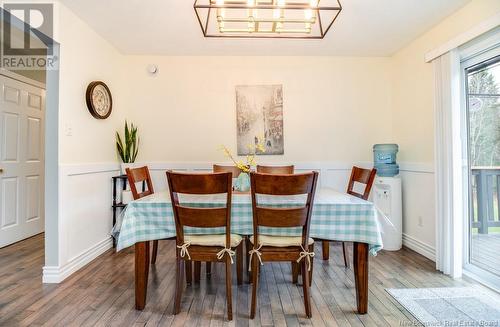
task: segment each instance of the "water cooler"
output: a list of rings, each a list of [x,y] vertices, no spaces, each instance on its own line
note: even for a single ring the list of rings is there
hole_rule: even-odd
[[[401,249],[402,245],[402,203],[401,180],[399,176],[399,166],[396,162],[396,155],[399,148],[397,144],[378,144],[373,146],[374,156],[374,166],[377,170],[377,175],[374,182],[372,190],[372,200],[379,211],[379,222],[382,229],[383,249],[390,251],[396,251]]]
[[[379,220],[382,230],[383,248],[384,250],[395,251],[400,250],[402,246],[402,205],[401,180],[399,176],[389,177],[381,177],[377,176],[375,179],[372,190],[372,200],[373,202],[380,212],[379,215]]]

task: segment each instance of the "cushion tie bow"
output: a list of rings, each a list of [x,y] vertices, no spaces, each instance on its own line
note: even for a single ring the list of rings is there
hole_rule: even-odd
[[[306,258],[308,267],[308,271],[312,270],[311,269],[311,257],[312,259],[315,255],[315,253],[313,252],[309,252],[305,250],[302,244],[300,246],[302,250],[299,257],[296,261],[298,263],[304,258]]]
[[[234,251],[229,248],[225,248],[223,249],[217,253],[217,259],[220,260],[224,257],[225,253],[227,253],[229,255],[231,263],[232,264],[234,263],[233,258],[234,254],[235,256],[235,251]]]
[[[188,247],[189,247],[191,243],[189,242],[185,242],[185,243],[179,246],[178,244],[177,247],[178,248],[180,249],[180,255],[183,259],[187,254],[187,256],[191,261],[190,253],[189,255]]]
[[[258,247],[258,248],[250,250],[248,253],[250,254],[249,262],[250,262],[248,270],[251,271],[252,264],[252,258],[255,253],[260,263],[260,265],[264,265],[263,264],[261,257],[262,253],[259,251],[262,247],[262,245],[261,243]]]

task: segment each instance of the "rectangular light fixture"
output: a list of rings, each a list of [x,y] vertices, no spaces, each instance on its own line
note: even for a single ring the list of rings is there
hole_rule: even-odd
[[[194,9],[204,36],[209,37],[248,38],[286,38],[319,39],[324,38],[343,8],[338,0],[195,0]]]

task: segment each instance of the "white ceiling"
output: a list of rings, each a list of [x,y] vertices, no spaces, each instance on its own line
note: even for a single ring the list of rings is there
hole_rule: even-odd
[[[471,0],[342,0],[343,11],[324,40],[281,40],[204,38],[193,9],[193,0],[60,0],[124,54],[163,55],[326,55],[349,56],[390,56],[446,17]]]

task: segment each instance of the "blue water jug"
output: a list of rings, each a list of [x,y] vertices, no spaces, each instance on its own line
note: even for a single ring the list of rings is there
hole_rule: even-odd
[[[380,164],[395,164],[396,162],[396,157],[398,150],[398,145],[396,144],[377,144],[373,146],[374,157],[374,161],[375,165]]]
[[[396,162],[396,158],[399,148],[397,144],[377,144],[373,146],[374,158],[374,166],[377,170],[377,175],[384,177],[391,177],[395,176],[399,174],[399,166]]]

